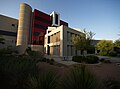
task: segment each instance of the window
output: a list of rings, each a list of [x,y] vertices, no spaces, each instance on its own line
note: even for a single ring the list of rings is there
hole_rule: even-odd
[[[39,36],[39,32],[34,32],[34,36]]]
[[[50,42],[50,36],[48,36],[48,45]]]
[[[13,27],[15,27],[15,24],[12,24]]]
[[[59,25],[58,24],[58,14],[55,14],[55,24]]]

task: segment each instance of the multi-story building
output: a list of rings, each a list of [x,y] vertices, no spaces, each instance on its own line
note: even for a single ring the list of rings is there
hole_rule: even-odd
[[[13,18],[8,17],[3,15],[0,15],[0,37],[3,38],[4,38],[4,44],[0,44],[0,48],[2,48],[10,46],[16,46],[16,40],[17,32],[18,24],[18,20]]]
[[[49,25],[50,27],[59,26],[55,24],[63,25],[68,26],[68,23],[61,20],[60,19],[60,15],[58,13],[54,12],[50,14],[50,15],[40,11],[36,9],[34,9],[33,13],[32,11],[32,7],[27,4],[23,3],[20,5],[20,9],[19,18],[18,20],[16,19],[1,15],[0,16],[0,36],[5,39],[5,44],[0,44],[1,45],[0,48],[6,47],[10,45],[12,46],[16,46],[20,49],[18,49],[21,54],[25,52],[26,48],[29,46],[33,49],[31,50],[42,51],[43,51],[44,47],[44,37],[46,33],[46,31]],[[55,19],[59,19],[59,22],[55,22],[58,21]]]
[[[71,38],[72,38],[73,35],[77,36],[84,33],[80,32],[80,28],[79,30],[77,29],[73,29],[63,25],[62,25],[58,27],[48,27],[47,34],[46,32],[45,39],[45,43],[44,48],[45,46],[45,52],[49,55],[54,55],[63,57],[66,56],[70,56],[81,55],[81,51],[80,50],[76,50],[73,45],[72,42]]]

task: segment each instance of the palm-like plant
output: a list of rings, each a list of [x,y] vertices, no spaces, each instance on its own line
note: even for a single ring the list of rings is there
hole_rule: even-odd
[[[74,68],[70,71],[71,72],[67,74],[62,80],[60,84],[60,89],[97,89],[101,88],[97,86],[99,86],[94,75],[88,71],[86,67],[84,66],[86,65],[80,65],[82,66],[78,66]]]
[[[57,82],[58,78],[56,74],[57,73],[51,72],[46,72],[48,73],[44,73],[37,76],[31,77],[29,82],[28,83],[28,87],[26,88],[31,89],[56,89],[57,88],[58,80]]]

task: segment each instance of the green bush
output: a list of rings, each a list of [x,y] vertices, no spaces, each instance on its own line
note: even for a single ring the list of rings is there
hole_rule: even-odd
[[[99,54],[102,56],[108,56],[108,53],[106,52],[100,52]]]
[[[120,81],[117,80],[113,78],[110,78],[103,80],[103,82],[105,89],[120,89]]]
[[[58,89],[101,89],[101,87],[99,85],[98,81],[97,81],[95,76],[93,75],[95,74],[93,74],[89,71],[88,70],[85,66],[86,65],[80,65],[82,66],[77,66],[72,69],[68,72],[67,73],[62,79],[59,86],[61,87]]]
[[[37,71],[36,63],[32,60],[27,58],[28,57],[20,56],[21,57],[17,56],[19,57],[11,56],[3,56],[5,57],[1,57],[0,60],[0,89],[25,89],[25,85],[28,79],[28,76],[31,76],[38,73],[36,73]]]
[[[91,56],[73,56],[72,61],[78,62],[81,63],[83,62],[91,64],[98,63],[99,59],[97,56],[89,55]]]
[[[85,56],[73,56],[72,59],[72,61],[77,62],[79,62],[80,63],[85,61]]]
[[[99,58],[97,56],[89,55],[91,56],[86,56],[86,58],[85,62],[89,64],[99,63],[97,62],[99,62]]]
[[[117,56],[117,52],[113,51],[110,51],[109,53],[109,57],[110,56],[114,57]]]
[[[52,66],[54,63],[54,59],[50,59],[50,62],[49,62]]]

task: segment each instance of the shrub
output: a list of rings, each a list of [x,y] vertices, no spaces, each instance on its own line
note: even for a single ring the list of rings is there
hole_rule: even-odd
[[[43,57],[42,62],[45,62],[49,59],[44,58]]]
[[[95,74],[93,74],[89,71],[88,70],[85,66],[86,65],[80,65],[82,66],[77,66],[70,70],[68,74],[68,71],[67,74],[63,77],[59,86],[60,86],[60,89],[100,89],[100,87],[97,80],[96,81],[96,77],[93,75]]]
[[[120,81],[118,81],[112,78],[107,78],[109,79],[103,80],[103,82],[105,89],[120,89]]]
[[[111,63],[111,61],[109,60],[104,60],[104,63]]]
[[[42,61],[44,57],[43,53],[35,51],[31,51],[28,49],[29,50],[28,53],[31,58],[32,59],[37,62]]]
[[[31,77],[27,85],[28,85],[27,89],[56,89],[57,88],[58,80],[57,82],[58,78],[58,77],[56,73],[52,72],[48,72],[46,73],[40,74],[37,76]]]
[[[73,56],[72,61],[79,62],[79,63],[84,62],[85,58],[85,56]]]
[[[105,60],[106,59],[102,58],[101,57],[100,62],[104,62]]]
[[[26,83],[28,79],[28,76],[31,76],[38,73],[35,72],[37,72],[36,63],[33,61],[29,59],[26,58],[28,57],[19,56],[21,57],[9,56],[5,56],[2,58],[0,58],[0,87],[3,89],[24,89]]]
[[[72,61],[78,62],[81,63],[82,62],[94,64],[94,63],[98,63],[99,59],[97,56],[89,55],[91,56],[73,56]]]
[[[100,52],[99,54],[102,56],[108,56],[108,53],[106,52]]]
[[[85,62],[88,63],[92,64],[97,63],[99,62],[99,58],[97,56],[89,55],[91,56],[86,56],[86,58]]]
[[[54,63],[54,59],[50,59],[50,64],[53,65]]]
[[[110,51],[109,53],[109,57],[110,56],[114,57],[117,56],[117,52],[113,51]]]

